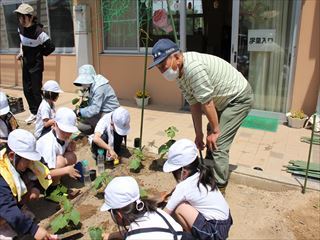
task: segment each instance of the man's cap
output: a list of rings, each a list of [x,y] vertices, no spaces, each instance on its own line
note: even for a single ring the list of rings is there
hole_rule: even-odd
[[[36,140],[32,133],[29,132],[23,129],[16,129],[11,132],[8,137],[8,142],[7,142],[10,149],[19,156],[32,161],[38,161],[41,159],[41,155],[36,151]]]
[[[118,107],[117,109],[113,111],[112,116],[112,122],[113,120],[115,130],[119,135],[124,136],[128,135],[128,134],[130,130],[130,116],[129,111],[122,107]]]
[[[152,51],[153,59],[154,62],[153,63],[149,65],[148,69],[150,69],[159,64],[163,61],[173,53],[174,53],[180,50],[179,49],[178,45],[169,39],[159,39],[161,40],[157,41],[153,47]]]
[[[76,122],[77,118],[76,115],[73,110],[70,109],[66,107],[62,107],[57,110],[55,118],[56,123],[60,130],[61,130],[68,133],[73,133],[78,131],[78,129],[76,126]]]
[[[191,163],[195,160],[198,154],[198,151],[196,146],[194,142],[188,139],[183,139],[176,141],[169,149],[168,155],[168,159],[165,163],[163,167],[163,171],[166,172],[172,172],[190,164]]]
[[[48,80],[47,83],[46,81],[42,88],[42,90],[56,93],[61,93],[63,92],[60,87],[58,83],[56,81],[52,80]]]
[[[10,110],[10,109],[7,98],[6,94],[4,92],[0,92],[0,115],[3,115],[7,114]]]
[[[32,15],[34,11],[33,7],[32,6],[28,4],[23,3],[21,4],[20,4],[18,8],[15,10],[14,11],[15,13],[19,13],[25,15]]]
[[[138,201],[140,198],[140,192],[139,187],[137,182],[133,177],[127,176],[122,176],[120,177],[116,177],[112,180],[110,182],[107,186],[104,191],[104,198],[105,202],[104,203],[100,209],[102,211],[107,211],[111,209],[120,209],[126,206],[131,203]]]

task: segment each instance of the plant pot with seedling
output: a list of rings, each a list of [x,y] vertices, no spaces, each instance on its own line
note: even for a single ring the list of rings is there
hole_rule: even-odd
[[[299,111],[292,111],[288,113],[287,114],[288,126],[289,126],[293,128],[303,128],[305,123],[308,118],[308,116],[301,110],[297,110]]]
[[[144,92],[140,90],[139,89],[136,93],[135,98],[137,106],[141,108],[143,105],[146,106],[149,104],[150,97],[149,93],[145,91],[146,92]]]

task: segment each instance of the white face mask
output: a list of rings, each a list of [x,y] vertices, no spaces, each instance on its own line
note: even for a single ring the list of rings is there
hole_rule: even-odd
[[[171,65],[166,71],[161,74],[169,81],[173,81],[177,79],[179,75],[179,70],[178,68],[175,70],[172,69],[172,65],[173,61],[172,59]]]

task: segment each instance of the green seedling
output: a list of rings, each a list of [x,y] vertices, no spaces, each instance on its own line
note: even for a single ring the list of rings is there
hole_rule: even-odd
[[[140,188],[140,197],[143,198],[147,198],[148,197],[148,193],[144,188]]]
[[[71,104],[75,106],[75,109],[83,108],[88,106],[88,90],[86,89],[81,89],[79,92],[79,97],[77,97],[73,99],[72,98]]]
[[[158,149],[158,154],[160,155],[160,159],[162,159],[169,150],[169,149],[175,141],[174,138],[178,130],[176,127],[172,126],[165,130],[165,132],[166,134],[169,139],[166,143],[162,144]]]
[[[78,225],[80,221],[80,213],[76,210],[74,208],[70,201],[68,199],[64,199],[62,202],[62,206],[64,211],[50,223],[51,228],[54,233],[58,232],[61,229],[65,229],[71,230],[73,227]]]
[[[131,170],[135,171],[139,170],[140,166],[141,167],[143,159],[144,161],[144,157],[143,148],[145,147],[140,148],[142,149],[136,148],[133,150],[133,155],[131,160],[129,166]]]
[[[104,239],[102,237],[102,229],[99,227],[90,227],[89,230],[90,239],[93,240],[100,240]]]
[[[107,172],[103,172],[102,174],[95,179],[93,185],[96,190],[102,189],[101,188],[106,186],[112,179],[111,175],[110,177]]]

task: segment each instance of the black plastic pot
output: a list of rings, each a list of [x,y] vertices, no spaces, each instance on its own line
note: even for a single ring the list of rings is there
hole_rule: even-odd
[[[140,138],[134,138],[134,146],[135,148],[139,148],[141,143]]]
[[[96,178],[96,170],[90,170],[89,172],[91,181],[94,181]]]

